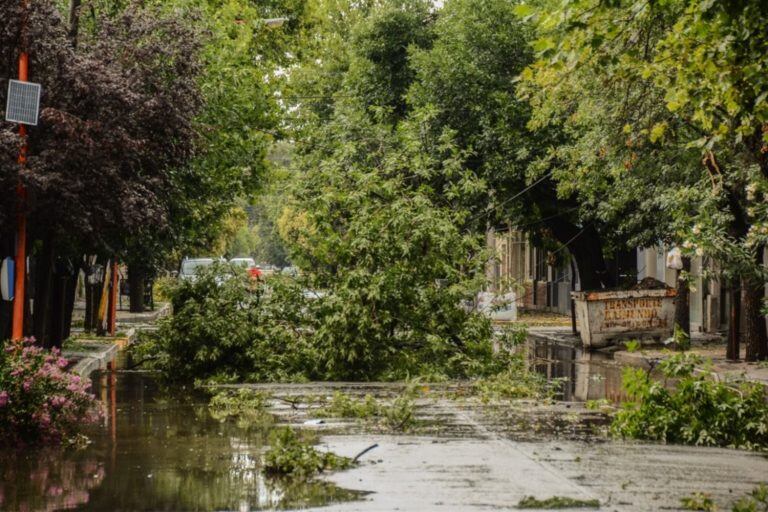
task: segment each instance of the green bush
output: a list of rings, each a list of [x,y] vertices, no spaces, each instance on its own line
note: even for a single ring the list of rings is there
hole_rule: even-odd
[[[313,373],[314,359],[306,343],[307,337],[301,330],[304,300],[300,289],[283,280],[277,279],[271,281],[269,287],[248,277],[245,272],[235,273],[227,266],[217,266],[199,273],[195,280],[179,280],[167,287],[166,292],[172,304],[173,314],[160,321],[158,331],[148,337],[138,349],[141,356],[153,357],[154,364],[172,379],[226,382],[291,380],[302,379]]]
[[[694,373],[694,369],[704,362],[700,357],[688,354],[677,354],[660,363],[658,367],[666,379],[672,379],[673,386],[654,380],[645,370],[628,368],[624,371],[623,386],[628,398],[614,418],[611,428],[614,435],[630,438],[655,440],[682,444],[716,446],[762,450],[768,448],[768,406],[765,389],[761,385],[753,383],[729,384],[713,380],[707,372]]]
[[[517,353],[502,352],[497,356],[498,364],[497,371],[473,381],[472,389],[473,393],[479,396],[483,402],[524,398],[541,399],[551,398],[555,390],[554,386],[548,381],[544,375],[535,372],[530,369],[524,355]]]
[[[415,420],[414,411],[414,401],[418,393],[417,383],[409,383],[403,391],[389,404],[379,402],[372,395],[368,394],[362,399],[357,399],[341,392],[335,392],[329,403],[318,411],[318,415],[332,417],[368,419],[378,420],[389,429],[406,431],[412,426]]]
[[[316,412],[319,416],[346,418],[368,418],[380,415],[380,405],[372,395],[368,394],[361,400],[356,399],[350,395],[337,391],[333,395],[330,401],[321,409]]]

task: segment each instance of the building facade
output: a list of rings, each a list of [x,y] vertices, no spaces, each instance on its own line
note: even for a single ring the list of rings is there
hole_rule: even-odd
[[[548,258],[548,251],[532,243],[529,235],[523,231],[512,228],[498,230],[489,230],[487,234],[487,245],[495,256],[488,264],[486,270],[489,291],[496,293],[505,293],[511,290],[517,294],[517,306],[522,309],[550,311],[566,315],[571,315],[571,291],[581,289],[576,268],[568,254],[553,266]],[[721,332],[727,328],[729,301],[728,284],[718,278],[715,264],[708,257],[694,257],[692,261],[691,273],[690,316],[692,332],[712,333]],[[647,277],[652,277],[672,287],[676,287],[677,272],[666,267],[667,248],[659,246],[650,248],[640,248],[615,258],[614,266],[621,264],[621,271],[615,269],[618,279],[638,282]]]

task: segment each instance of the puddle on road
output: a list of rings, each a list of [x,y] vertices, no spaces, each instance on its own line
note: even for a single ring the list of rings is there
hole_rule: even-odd
[[[621,386],[622,378],[622,367],[614,361],[611,354],[607,353],[586,351],[580,348],[539,339],[530,338],[526,345],[527,353],[534,369],[551,380],[559,379],[562,383],[557,398],[564,401],[577,402],[606,399],[612,402],[619,402],[626,398]]]
[[[43,510],[227,510],[246,511],[268,509],[302,508],[358,499],[366,493],[343,489],[323,481],[304,482],[264,478],[260,471],[261,452],[264,446],[265,432],[244,430],[231,423],[220,423],[209,416],[205,395],[161,390],[151,373],[119,373],[104,376],[94,381],[94,390],[104,405],[107,427],[92,435],[93,444],[82,450],[50,450],[0,455],[0,510],[28,511]]]

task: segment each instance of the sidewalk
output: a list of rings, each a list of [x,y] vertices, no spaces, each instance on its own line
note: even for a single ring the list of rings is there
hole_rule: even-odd
[[[152,329],[157,320],[170,314],[170,305],[166,303],[157,303],[155,310],[141,313],[132,313],[126,310],[117,310],[117,332],[115,336],[97,336],[93,333],[85,333],[80,329],[73,329],[71,340],[63,346],[62,356],[73,362],[70,367],[71,371],[83,377],[89,377],[92,372],[107,369],[114,360],[118,352],[134,342],[139,331]],[[75,306],[72,318],[82,320],[84,313],[84,304],[80,303]]]
[[[133,313],[128,310],[127,305],[121,309],[117,308],[117,323],[119,329],[122,326],[132,326],[146,324],[152,324],[161,318],[170,314],[170,303],[156,302],[154,310],[150,310],[140,313]],[[73,321],[82,321],[85,314],[85,305],[84,301],[79,301],[75,303],[73,314]]]
[[[113,337],[99,337],[86,335],[82,333],[78,334],[76,338],[66,343],[62,351],[62,356],[71,362],[70,371],[86,378],[94,371],[107,369],[117,355],[118,351],[128,346],[134,341],[136,334],[136,329],[131,329],[127,332]]]
[[[699,355],[712,361],[712,370],[719,379],[724,381],[747,380],[760,383],[768,387],[768,362],[755,362],[749,363],[742,361],[735,362],[726,360],[725,355],[726,350],[725,341],[721,336],[703,333],[693,333],[692,338],[692,348],[687,352]],[[622,343],[593,351],[593,352],[613,355],[613,360],[622,365],[649,368],[654,364],[673,355],[677,352],[659,345],[643,347],[641,351],[631,352],[626,351]],[[528,330],[529,337],[537,341],[578,348],[582,348],[581,341],[578,336],[574,335],[569,327],[533,327]],[[744,356],[743,346],[740,355]]]

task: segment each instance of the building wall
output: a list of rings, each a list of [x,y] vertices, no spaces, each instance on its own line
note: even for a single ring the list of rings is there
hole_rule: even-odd
[[[545,251],[531,243],[527,233],[511,228],[506,230],[488,231],[486,238],[487,243],[495,257],[487,264],[486,271],[489,292],[502,293],[513,289],[518,295],[518,308],[535,309],[553,311],[570,315],[571,301],[570,293],[572,280],[570,262],[559,268],[555,268],[547,263]]]

